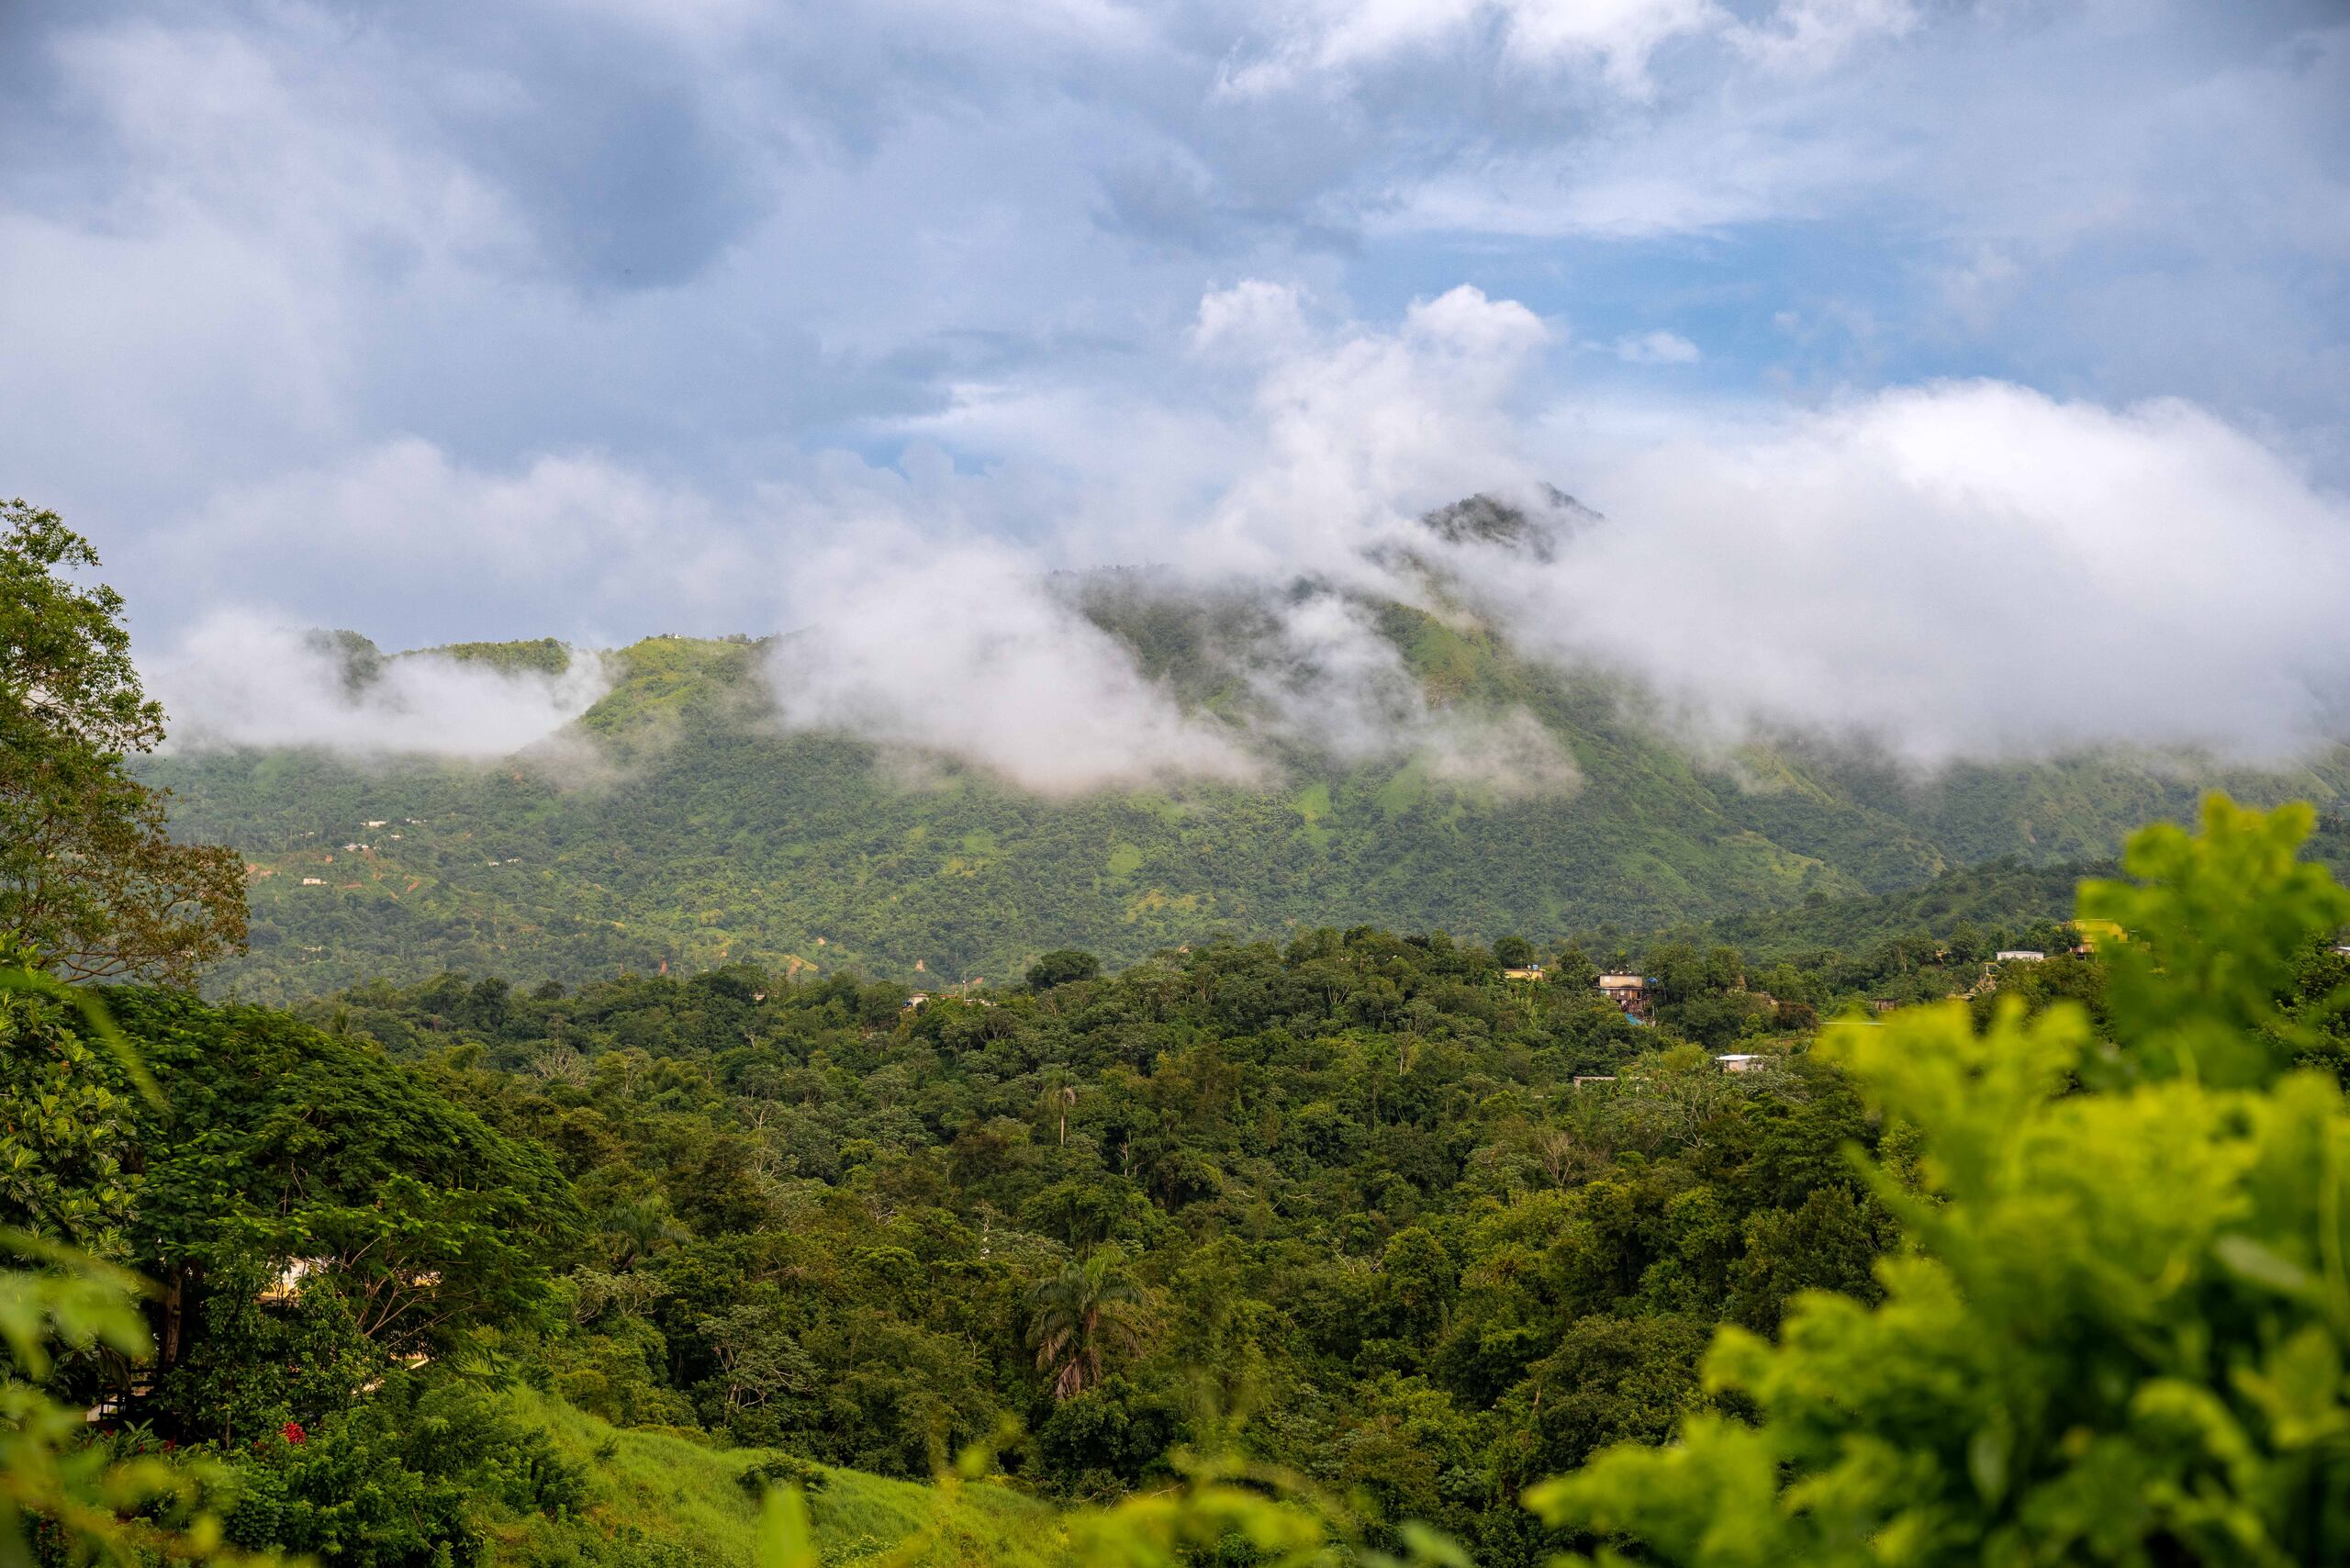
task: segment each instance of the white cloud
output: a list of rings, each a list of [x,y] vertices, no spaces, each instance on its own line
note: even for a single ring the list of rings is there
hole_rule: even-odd
[[[1644,333],[1625,335],[1615,343],[1616,355],[1628,363],[1648,364],[1683,364],[1696,363],[1702,356],[1696,345],[1687,339],[1668,330],[1655,330]]]
[[[1566,792],[1581,782],[1575,764],[1561,742],[1524,709],[1436,705],[1391,641],[1380,633],[1363,604],[1331,594],[1311,594],[1280,605],[1271,645],[1251,649],[1250,684],[1262,706],[1255,729],[1263,739],[1281,746],[1303,746],[1348,763],[1420,759],[1439,780],[1483,787],[1513,798]]]
[[[503,670],[427,653],[387,660],[375,679],[352,690],[337,656],[311,636],[256,612],[218,611],[196,625],[172,652],[150,662],[141,673],[171,718],[170,749],[190,753],[228,748],[312,749],[361,758],[419,756],[484,761],[505,757],[554,739],[610,688],[603,662],[593,654],[576,653],[562,676]]]
[[[254,592],[282,603],[303,598],[357,620],[429,597],[443,626],[489,640],[514,633],[511,605],[538,599],[565,619],[554,630],[573,637],[625,618],[655,596],[701,623],[709,610],[738,619],[761,608],[765,596],[744,574],[767,550],[753,543],[742,521],[688,488],[673,487],[596,453],[547,454],[509,472],[469,468],[432,442],[407,436],[357,452],[340,462],[224,490],[152,546],[175,566],[183,589],[229,597]]]
[[[1612,454],[1584,477],[1584,494],[1610,516],[1543,570],[1492,577],[1486,588],[1517,633],[1561,659],[1595,659],[1631,672],[1731,730],[1760,723],[1871,736],[1918,760],[2045,756],[2097,745],[2209,747],[2234,756],[2277,759],[2339,734],[2350,706],[2350,500],[2311,485],[2287,459],[2205,411],[2175,400],[2109,410],[1992,381],[1887,391],[1818,412],[1735,422],[1687,418],[1674,436]]]
[[[807,616],[797,633],[779,642],[770,667],[782,721],[791,730],[842,732],[879,744],[947,754],[1036,792],[1055,795],[1192,778],[1247,783],[1262,778],[1265,769],[1220,725],[1189,716],[1142,676],[1124,648],[1049,592],[1033,560],[981,541],[941,547],[902,535],[877,538],[869,532],[856,548],[833,551],[795,572],[791,593]]]
[[[1220,81],[1227,94],[1256,95],[1285,90],[1321,76],[1355,72],[1465,39],[1495,39],[1504,60],[1519,67],[1542,69],[1588,65],[1616,92],[1638,100],[1652,93],[1651,62],[1662,48],[1680,40],[1718,40],[1772,70],[1798,73],[1824,71],[1870,38],[1903,36],[1919,23],[1913,0],[1786,0],[1751,22],[1715,0],[1311,0],[1285,16],[1270,50],[1231,62]]]
[[[1484,28],[1498,33],[1505,55],[1523,64],[1595,63],[1617,88],[1637,95],[1647,91],[1647,63],[1656,49],[1675,38],[1719,30],[1730,18],[1713,0],[1317,0],[1292,14],[1273,52],[1237,63],[1223,79],[1225,90],[1245,95],[1281,90],[1313,73],[1346,71],[1377,63]]]
[[[1180,559],[1199,568],[1263,575],[1296,570],[1348,572],[1366,548],[1428,510],[1479,489],[1521,483],[1532,477],[1519,451],[1509,407],[1550,333],[1524,306],[1464,286],[1411,304],[1393,331],[1348,326],[1321,339],[1300,340],[1286,322],[1254,340],[1253,415],[1238,431],[1233,476]],[[1236,357],[1248,347],[1229,332],[1222,342]]]

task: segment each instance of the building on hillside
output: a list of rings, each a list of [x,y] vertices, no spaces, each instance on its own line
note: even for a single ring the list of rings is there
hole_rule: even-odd
[[[1729,1053],[1717,1056],[1714,1059],[1723,1071],[1732,1073],[1742,1073],[1757,1070],[1766,1065],[1768,1058],[1753,1053]]]
[[[2106,920],[2086,919],[2074,921],[2072,927],[2076,939],[2073,952],[2077,956],[2092,956],[2100,942],[2110,944],[2120,943],[2126,938],[2126,931],[2117,923]]]
[[[1626,973],[1605,973],[1598,976],[1595,985],[1601,995],[1613,1003],[1623,1013],[1639,1022],[1647,1023],[1658,989],[1657,980],[1644,975]]]
[[[2047,956],[2044,951],[2031,949],[2001,949],[1995,956],[1995,962],[2043,962]]]
[[[1507,968],[1503,970],[1505,980],[1531,982],[1539,982],[1545,979],[1546,971],[1542,965],[1533,965],[1522,968]]]
[[[925,1006],[931,999],[928,993],[915,991],[909,995],[902,1007],[902,1011],[914,1011]]]

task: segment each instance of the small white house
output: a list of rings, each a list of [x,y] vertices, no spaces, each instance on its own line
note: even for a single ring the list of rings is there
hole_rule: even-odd
[[[2046,955],[2044,951],[2030,949],[2006,949],[1997,952],[1996,962],[2037,962],[2045,960]]]
[[[307,887],[325,885],[325,879],[321,878],[312,877],[302,878],[300,885]]]
[[[1731,1053],[1719,1055],[1714,1058],[1724,1072],[1742,1073],[1757,1070],[1765,1064],[1767,1058],[1761,1055],[1752,1053]]]

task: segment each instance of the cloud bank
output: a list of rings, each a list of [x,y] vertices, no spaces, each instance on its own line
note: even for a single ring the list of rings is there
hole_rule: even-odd
[[[788,730],[845,733],[886,745],[944,753],[1037,792],[1057,795],[1181,778],[1244,784],[1264,782],[1269,771],[1237,739],[1212,721],[1187,714],[1170,694],[1146,679],[1125,649],[1050,590],[1034,563],[999,546],[970,543],[939,551],[885,551],[879,562],[865,550],[834,553],[800,577],[802,602],[822,605],[822,620],[780,644],[770,663],[778,718]]]
[[[420,446],[373,458],[357,474],[310,479],[238,514],[258,544],[322,503],[390,517],[420,508],[453,542],[472,517],[527,518],[530,569],[572,576],[588,599],[616,579],[723,585],[735,630],[785,629],[771,670],[781,724],[951,756],[1047,795],[1181,780],[1270,786],[1298,755],[1425,764],[1435,778],[1524,795],[1571,791],[1577,773],[1562,744],[1523,710],[1433,700],[1373,613],[1385,601],[1487,629],[1571,680],[1595,671],[1628,680],[1712,741],[1800,733],[1865,742],[1919,764],[2049,757],[2109,747],[2196,750],[2276,763],[2350,732],[2350,501],[2272,442],[2177,398],[2111,407],[1982,378],[1844,394],[1810,408],[1681,400],[1628,412],[1621,401],[1528,397],[1529,375],[1564,334],[1520,304],[1463,287],[1408,305],[1387,325],[1354,319],[1293,287],[1250,279],[1203,297],[1182,370],[1154,400],[1104,386],[979,388],[946,421],[990,421],[1043,459],[971,475],[942,456],[890,466],[834,455],[733,505],[587,454],[483,476]],[[330,670],[247,619],[208,621],[155,676],[185,740],[488,756],[547,735],[593,700],[591,678],[530,683],[436,661],[402,661],[353,707]],[[1146,666],[1056,569],[1147,561],[1145,598],[1224,615],[1186,655],[1210,682]],[[1475,491],[1521,502],[1541,543],[1424,522],[1432,509]],[[1602,516],[1546,498],[1544,478],[1565,483]]]
[[[601,659],[576,654],[563,675],[508,671],[430,652],[398,655],[371,671],[355,671],[322,639],[244,611],[217,613],[196,626],[173,651],[143,669],[151,693],[163,701],[172,724],[167,749],[184,754],[229,749],[305,749],[359,758],[420,756],[476,762],[499,759],[555,741],[610,686]]]
[[[1586,532],[1549,567],[1488,576],[1483,588],[1518,637],[1560,660],[1587,659],[1627,671],[1727,730],[1777,726],[1861,735],[1921,762],[2045,756],[2101,746],[2207,748],[2243,759],[2279,761],[2350,731],[2350,498],[2312,485],[2296,465],[2246,433],[2188,404],[2165,400],[2113,409],[1979,380],[1879,393],[1799,415],[1717,425],[1610,454],[1587,487],[1614,525]]]

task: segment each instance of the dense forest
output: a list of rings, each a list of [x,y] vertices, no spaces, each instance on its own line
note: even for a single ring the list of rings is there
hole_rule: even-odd
[[[1460,712],[1524,709],[1572,760],[1581,781],[1568,794],[1516,797],[1438,776],[1425,756],[1344,762],[1304,749],[1284,754],[1277,787],[1179,786],[1049,799],[951,759],[896,757],[850,735],[778,734],[767,714],[767,647],[746,641],[652,638],[611,656],[616,683],[551,753],[489,766],[341,757],[322,749],[203,750],[142,758],[138,776],[173,791],[172,818],[184,836],[234,844],[252,867],[250,948],[208,971],[213,993],[281,1003],[378,977],[413,983],[450,969],[576,985],[626,972],[736,964],[948,981],[1015,979],[1040,951],[1082,946],[1117,965],[1219,936],[1282,940],[1323,924],[1449,931],[1466,941],[1538,931],[1613,946],[1666,930],[1767,951],[1858,946],[1936,924],[1954,899],[1978,928],[2066,915],[2072,882],[2145,821],[2185,819],[2207,787],[2252,801],[2340,801],[2350,788],[2350,754],[2333,749],[2290,774],[2263,774],[2179,758],[2097,757],[2006,767],[1955,765],[1931,779],[1887,761],[1793,739],[1708,757],[1671,736],[1619,682],[1527,664],[1493,634],[1390,605],[1377,622],[1433,705]],[[1088,610],[1171,687],[1215,711],[1218,622],[1204,610],[1125,591],[1087,598]],[[545,641],[460,646],[451,657],[540,669],[572,655]],[[2330,806],[2315,853],[2350,868],[2350,835]],[[343,639],[354,680],[382,664],[371,644]]]
[[[8,1137],[14,1223],[125,1262],[157,1281],[155,1367],[102,1356],[71,1364],[75,1398],[119,1409],[119,1438],[213,1455],[229,1541],[354,1561],[727,1561],[678,1536],[655,1541],[590,1503],[620,1436],[655,1435],[814,1483],[814,1518],[827,1520],[829,1474],[921,1480],[980,1448],[1007,1496],[1078,1506],[1170,1485],[1189,1453],[1231,1455],[1345,1498],[1365,1547],[1400,1547],[1402,1520],[1430,1523],[1487,1563],[1537,1562],[1573,1540],[1522,1509],[1518,1493],[1621,1441],[1660,1442],[1696,1413],[1753,1414],[1700,1370],[1723,1325],[1769,1337],[1804,1290],[1874,1303],[1903,1224],[1852,1155],[1913,1172],[1922,1151],[1812,1047],[1818,1024],[1898,985],[1939,995],[1973,987],[1979,961],[1888,944],[1869,960],[1749,966],[1735,949],[1658,944],[1652,1022],[1635,1022],[1592,989],[1589,957],[1356,930],[1167,953],[1113,975],[1070,951],[992,997],[912,999],[902,984],[788,978],[746,968],[520,991],[498,980],[359,987],[286,1014],[128,990],[109,999],[171,1109],[151,1112],[62,1001],[8,1001],[8,1105],[72,1107]],[[1965,1004],[1981,1025],[2002,1005],[2107,1014],[2105,963],[2062,948],[2042,962],[2009,961]],[[2277,989],[2288,1020],[2350,985],[2350,959],[2312,940]],[[2313,1025],[2300,1054],[2333,1065],[2350,1051],[2338,1010]],[[598,1448],[565,1454],[550,1411],[609,1426]],[[1505,980],[1502,959],[1545,961],[1542,981]]]

